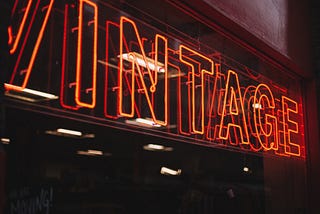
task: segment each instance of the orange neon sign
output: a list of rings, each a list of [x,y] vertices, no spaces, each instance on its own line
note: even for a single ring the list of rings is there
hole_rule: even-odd
[[[278,148],[278,130],[277,119],[274,115],[275,103],[272,92],[268,86],[264,84],[260,84],[256,87],[255,91],[252,106],[253,104],[254,118],[254,122],[255,132],[257,136],[259,142],[263,148],[263,149],[268,150],[272,149],[277,150]],[[262,117],[261,113],[265,109],[269,109],[271,114],[265,113],[265,117]],[[261,104],[263,100],[266,100],[266,106]],[[264,141],[262,137],[262,136],[264,136]]]
[[[168,62],[167,55],[167,39],[163,36],[157,34],[155,37],[155,52],[154,50],[155,55],[154,59],[148,59],[144,50],[143,44],[137,28],[134,22],[127,18],[122,16],[120,19],[120,52],[119,59],[120,57],[119,74],[119,115],[132,118],[134,115],[135,93],[136,93],[135,86],[136,79],[140,79],[141,86],[139,87],[138,94],[140,90],[145,96],[148,105],[150,110],[151,116],[155,123],[163,126],[167,126],[167,117],[168,108],[167,104],[168,90],[167,83],[168,85],[168,81],[167,74],[168,76],[167,67]],[[156,115],[154,111],[154,102],[152,102],[152,98],[157,90],[158,81],[158,77],[160,72],[164,74],[164,93],[160,95],[163,96],[164,109],[163,112],[163,120],[158,120]],[[129,81],[128,89],[130,90],[131,102],[130,107],[127,113],[123,108],[123,97],[124,85],[123,80],[125,75],[124,60],[129,61],[130,66],[129,70],[131,77]],[[124,30],[127,24],[132,28],[135,35],[137,41],[138,47],[140,53],[135,52],[131,52],[128,47],[125,47],[126,38]],[[159,46],[160,40],[162,40],[163,46],[163,65],[159,65]],[[148,88],[145,81],[144,81],[146,75],[150,81]],[[135,73],[138,73],[139,78],[136,77]],[[151,95],[148,94],[150,90]]]
[[[96,4],[88,0],[80,0],[79,9],[79,13],[78,30],[77,28],[78,34],[77,52],[76,75],[76,89],[75,100],[77,104],[82,107],[94,108],[96,104],[96,85],[97,63],[97,47],[98,31],[97,33],[98,27],[98,8]],[[82,85],[83,84],[81,80],[84,72],[83,65],[84,60],[82,54],[84,48],[83,45],[84,41],[83,40],[84,26],[87,28],[92,26],[93,35],[92,36],[92,45],[91,49],[92,53],[92,59],[91,61],[92,65],[91,69],[92,75],[92,85],[88,88],[84,89],[86,93],[91,93],[91,101],[86,102],[81,99],[81,91],[83,90]],[[93,17],[85,22],[83,13],[85,6],[91,7],[93,11]],[[89,41],[85,40],[86,44]],[[85,32],[89,31],[88,28]]]
[[[227,140],[231,138],[230,133],[232,128],[237,128],[238,130],[234,132],[235,137],[239,131],[239,133],[242,144],[249,144],[249,137],[246,120],[243,102],[237,73],[229,69],[228,73],[226,86],[223,104],[222,117],[220,123],[219,138]],[[225,121],[228,116],[229,122]],[[235,117],[237,117],[238,121],[235,121]]]
[[[191,81],[192,87],[192,131],[195,133],[200,134],[204,134],[204,96],[205,92],[204,79],[204,75],[207,74],[213,75],[214,73],[214,62],[209,58],[183,45],[180,45],[179,50],[179,57],[180,61],[191,67],[192,77]],[[200,102],[198,103],[200,111],[200,127],[198,130],[196,123],[196,104],[197,106],[196,97],[196,88],[200,88],[200,93],[201,95]],[[197,57],[202,59],[200,62],[193,59],[191,59],[191,57],[193,58]],[[203,62],[207,63],[207,67],[206,69],[201,66],[203,66]],[[201,80],[200,81],[196,81],[197,76],[199,79],[199,75]],[[196,68],[194,67],[198,67],[198,72],[196,72]],[[188,54],[184,53],[188,52]]]
[[[293,121],[292,115],[294,115],[298,113],[298,106],[297,102],[285,96],[282,96],[282,100],[283,122],[284,140],[285,146],[285,153],[289,155],[300,156],[301,154],[300,145],[295,142],[293,142],[294,135],[296,135],[299,133],[298,124],[294,119]]]
[[[12,54],[16,51],[18,44],[19,43],[21,38],[22,32],[25,26],[26,20],[30,12],[31,4],[32,4],[32,0],[29,0],[25,9],[23,17],[17,33],[14,40],[13,39],[12,31],[12,27],[9,27],[8,30],[9,36],[10,38],[8,42],[9,45],[13,45],[12,46],[10,50],[10,54]],[[13,7],[12,14],[14,14],[16,7]],[[16,6],[18,2],[18,0],[16,0],[15,3]]]
[[[247,67],[235,67],[221,54],[214,51],[202,50],[183,40],[165,34],[151,26],[119,13],[113,13],[114,8],[103,8],[94,1],[86,0],[78,0],[71,3],[55,4],[57,13],[63,22],[55,30],[59,31],[56,48],[62,63],[56,62],[58,69],[49,69],[50,77],[59,83],[50,84],[61,88],[46,87],[47,92],[59,93],[59,107],[65,110],[91,116],[101,121],[118,124],[160,136],[167,136],[187,141],[220,146],[218,147],[250,152],[277,155],[285,157],[305,157],[304,133],[301,94],[293,89],[288,89],[260,74],[254,76]],[[47,25],[53,13],[55,0],[16,0],[12,12],[12,19],[17,20],[8,28],[10,52],[15,62],[6,90],[23,91],[26,87],[41,88],[39,82],[29,80],[38,76],[36,67],[39,63],[39,52],[49,48],[41,45],[49,30]]]
[[[29,0],[26,7],[18,8],[24,12],[21,22],[18,26],[18,30],[16,35],[12,35],[12,27],[9,27],[9,45],[12,44],[10,51],[10,53],[16,56],[16,61],[10,81],[10,85],[6,85],[6,89],[10,90],[23,90],[27,86],[38,52],[41,43],[53,6],[54,0],[47,1],[33,0]],[[40,28],[37,29],[38,36],[34,38],[29,37],[30,31],[36,28],[34,23],[37,16],[42,22]],[[12,12],[12,16],[20,12],[15,6]],[[33,49],[29,51],[25,50],[26,45],[30,45],[33,46]],[[18,71],[19,69],[23,69],[23,76],[21,80],[20,78],[21,76]],[[31,11],[30,8],[33,4],[35,10]],[[10,87],[11,84],[15,84],[16,86]],[[29,22],[27,27],[26,20],[30,21]],[[21,1],[16,1],[15,4]],[[24,39],[21,38],[24,34]]]

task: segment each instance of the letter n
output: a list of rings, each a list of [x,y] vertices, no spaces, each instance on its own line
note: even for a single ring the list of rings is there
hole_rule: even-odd
[[[168,64],[168,56],[167,39],[159,34],[156,34],[153,49],[147,56],[144,47],[144,42],[145,38],[141,38],[135,22],[123,16],[120,19],[120,38],[119,71],[119,103],[118,107],[119,111],[119,115],[126,117],[135,117],[135,111],[141,110],[141,114],[137,116],[146,115],[144,108],[146,105],[150,112],[149,116],[155,124],[166,126],[167,125],[168,117],[168,72],[167,68]],[[145,97],[145,106],[142,107],[138,105],[137,98]],[[150,55],[155,57],[153,58],[149,57]]]

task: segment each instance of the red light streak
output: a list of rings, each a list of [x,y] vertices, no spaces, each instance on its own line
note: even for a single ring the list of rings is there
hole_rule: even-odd
[[[300,145],[292,141],[293,135],[294,135],[299,133],[298,124],[298,123],[290,116],[298,114],[298,103],[295,101],[285,96],[282,96],[282,103],[283,121],[284,139],[285,153],[290,155],[297,156],[301,156],[301,152]]]
[[[10,25],[8,28],[8,45],[11,45],[13,41],[12,28]]]
[[[60,105],[64,108],[73,110],[77,110],[80,108],[77,106],[72,106],[67,104],[65,98],[66,100],[65,92],[66,94],[66,84],[67,86],[67,90],[69,87],[69,82],[65,83],[67,74],[66,70],[68,70],[67,63],[67,51],[68,35],[67,37],[68,31],[68,27],[69,5],[67,4],[65,5],[64,16],[64,30],[63,35],[62,54],[62,69],[61,67],[62,73],[61,77],[60,92]]]
[[[94,108],[96,104],[96,84],[97,62],[97,51],[98,29],[98,9],[96,4],[88,0],[80,0],[79,10],[78,33],[77,55],[76,72],[76,89],[75,100],[78,106],[89,108]],[[83,29],[83,25],[84,23],[83,18],[84,4],[86,4],[91,7],[92,7],[94,11],[94,15],[93,20],[92,22],[88,22],[88,26],[93,24],[93,48],[92,52],[93,56],[92,63],[92,88],[90,89],[85,89],[87,93],[91,90],[91,103],[88,103],[81,100],[81,93],[83,89],[82,90],[81,83],[81,78],[83,74],[82,65],[81,65],[83,61],[82,59],[83,37],[82,39]]]
[[[35,60],[38,53],[39,47],[41,43],[43,36],[52,8],[54,1],[55,0],[51,0],[47,8],[47,10],[37,38],[27,67],[21,86],[13,87],[6,87],[7,90],[13,90],[22,91],[26,86],[29,80],[30,74],[31,74],[34,63]],[[33,13],[30,24],[20,51],[18,57],[11,79],[10,83],[12,83],[14,79],[22,54],[23,53],[25,44],[28,38],[29,33],[32,25],[33,25],[34,18],[39,5],[39,1],[38,0],[35,11]],[[29,11],[26,10],[24,17],[28,15]],[[30,0],[28,5],[32,3],[32,1]],[[20,29],[24,27],[20,26]],[[20,24],[23,25],[25,24],[23,23]],[[19,39],[20,41],[20,37],[19,35]]]
[[[189,87],[190,77],[189,71],[186,76],[187,77],[185,77],[181,75],[182,73],[180,67],[179,69],[179,75],[177,87],[178,107],[178,123],[179,133],[183,134],[184,135],[191,135],[192,131],[192,127],[190,118],[192,118],[191,114],[192,108],[191,109],[190,95],[191,87]],[[183,98],[182,92],[186,87],[187,93],[187,118],[187,124],[188,129],[185,131],[183,128],[184,123],[183,116],[185,116],[184,111],[184,106],[182,102],[182,96]]]
[[[11,15],[12,17],[13,15],[13,13],[14,15],[19,1],[20,0],[15,0],[15,2],[12,8]]]
[[[108,118],[114,119],[118,119],[119,111],[118,113],[119,107],[119,103],[117,98],[119,97],[119,88],[118,83],[119,81],[117,76],[115,77],[116,73],[118,72],[114,71],[112,67],[108,66],[109,60],[109,46],[112,46],[111,37],[110,39],[111,30],[111,26],[113,26],[117,30],[119,34],[120,30],[120,25],[114,22],[108,21],[106,21],[106,55],[105,53],[106,59],[106,65],[105,67],[106,71],[105,82],[105,87],[104,94],[105,92],[104,101],[104,116]],[[111,91],[115,93],[115,100],[113,100],[113,104],[116,103],[116,106],[115,111],[113,114],[109,113],[108,108],[108,98],[112,96],[112,93],[108,93],[110,87]],[[115,48],[113,48],[113,52],[116,52]],[[111,79],[111,80],[109,84],[109,79]]]
[[[10,50],[10,54],[12,54],[16,51],[18,44],[19,43],[21,38],[22,32],[25,26],[26,20],[29,14],[31,5],[33,0],[29,0],[24,12],[24,14],[20,25],[19,26],[18,32],[16,36],[15,37],[13,44]],[[13,10],[14,12],[17,5],[18,1],[16,1],[13,8]],[[13,28],[9,27],[11,38],[13,37],[11,33],[12,33],[12,29]],[[12,38],[11,41],[9,44],[13,43],[12,42]],[[10,39],[9,40],[10,42]]]

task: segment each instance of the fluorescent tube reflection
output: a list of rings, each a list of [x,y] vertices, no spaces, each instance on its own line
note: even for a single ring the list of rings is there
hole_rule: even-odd
[[[156,150],[163,150],[164,148],[164,146],[155,144],[150,144],[146,145],[148,148]]]
[[[128,53],[122,54],[123,59],[128,61],[131,62],[135,60],[135,62],[139,65],[143,67],[148,68],[151,70],[156,71],[159,73],[165,73],[164,64],[159,62],[155,66],[155,60],[154,60],[150,58],[146,57],[146,62],[144,59],[142,55],[135,52],[132,52]]]
[[[0,139],[3,145],[4,144],[9,144],[10,143],[10,139],[8,138],[2,138]]]
[[[155,127],[161,127],[161,125],[155,123],[154,121],[142,118],[136,118],[136,122],[141,123]]]
[[[110,153],[104,153],[103,151],[97,150],[88,150],[82,151],[84,150],[81,150],[77,151],[78,156],[79,155],[92,156],[105,156],[105,157],[113,155]]]
[[[175,176],[180,175],[182,171],[181,169],[175,170],[165,167],[161,167],[160,173],[164,175],[171,175]]]
[[[59,133],[71,135],[78,136],[82,136],[82,132],[78,131],[71,130],[67,129],[60,128],[58,129],[57,130],[58,134]]]
[[[27,94],[38,96],[38,97],[42,97],[48,99],[58,99],[58,96],[44,92],[31,89],[26,88],[22,88],[18,86],[13,85],[5,83],[5,88],[8,90],[14,90],[23,92]],[[22,96],[24,95],[20,95],[18,96]]]
[[[166,147],[162,145],[154,144],[146,144],[148,145],[144,145],[143,148],[144,150],[151,151],[173,151],[173,148],[171,147]]]
[[[125,120],[125,123],[135,125],[147,127],[153,127],[157,128],[162,126],[161,125],[156,123],[151,119],[137,118],[135,119],[129,120]]]
[[[89,155],[90,154],[97,155],[103,155],[103,152],[98,150],[88,150]]]

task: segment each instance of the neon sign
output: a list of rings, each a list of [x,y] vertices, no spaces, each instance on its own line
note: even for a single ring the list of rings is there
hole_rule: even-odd
[[[59,9],[62,22],[58,29],[61,42],[57,45],[61,51],[61,66],[58,81],[60,85],[59,94],[59,105],[63,110],[82,113],[91,112],[96,118],[103,119],[108,123],[115,121],[143,130],[150,130],[171,137],[177,137],[187,141],[193,141],[223,148],[289,157],[305,157],[302,107],[300,94],[279,86],[266,77],[248,75],[245,70],[229,65],[222,55],[214,51],[201,51],[184,41],[165,34],[152,27],[136,21],[128,16],[120,15],[107,16],[110,13],[101,13],[104,9],[91,0],[80,0],[75,4],[65,4]],[[36,0],[22,1],[16,0],[12,15],[17,21],[8,30],[10,37],[8,42],[11,47],[10,53],[15,60],[15,65],[6,89],[19,92],[27,87],[37,87],[37,78],[39,74],[35,73],[34,65],[39,55],[40,48],[45,49],[42,45],[48,22],[53,14],[53,5],[59,1],[49,0],[44,1]],[[56,93],[57,87],[50,90]],[[36,80],[30,81],[31,75]]]

